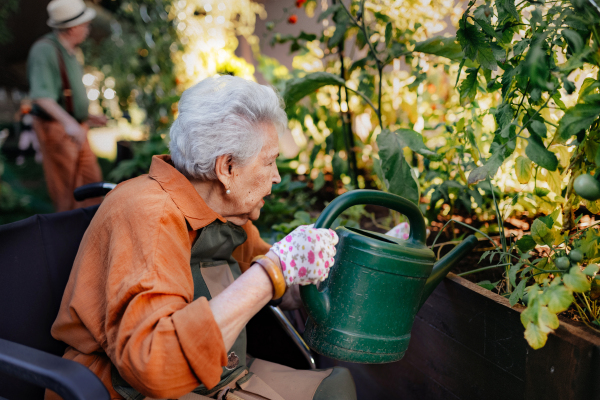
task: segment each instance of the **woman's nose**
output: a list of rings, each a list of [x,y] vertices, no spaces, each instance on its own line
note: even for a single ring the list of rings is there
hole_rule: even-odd
[[[281,177],[278,171],[276,164],[275,165],[275,172],[273,178],[273,183],[276,184],[280,183],[281,181]]]

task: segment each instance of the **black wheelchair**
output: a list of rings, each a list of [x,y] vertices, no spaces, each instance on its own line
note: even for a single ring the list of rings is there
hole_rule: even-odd
[[[43,399],[45,388],[49,388],[66,400],[109,400],[109,394],[103,384],[90,370],[78,363],[61,358],[67,345],[53,338],[50,331],[59,309],[63,293],[82,237],[98,208],[94,206],[66,212],[35,216],[0,227],[0,400]],[[288,318],[277,306],[267,306],[256,315],[247,326],[248,338],[248,353],[255,357],[300,369],[315,369],[316,365],[312,354]],[[108,183],[94,183],[77,189],[74,196],[79,200],[104,195],[116,185]]]

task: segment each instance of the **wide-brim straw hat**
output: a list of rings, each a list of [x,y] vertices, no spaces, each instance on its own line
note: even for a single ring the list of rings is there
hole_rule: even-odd
[[[47,5],[47,10],[49,17],[47,25],[53,28],[68,28],[76,26],[92,20],[96,16],[96,12],[93,8],[88,8],[82,0],[53,0]]]

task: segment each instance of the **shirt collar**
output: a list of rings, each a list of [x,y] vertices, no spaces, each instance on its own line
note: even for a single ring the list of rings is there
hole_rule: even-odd
[[[170,155],[155,155],[152,159],[149,173],[149,177],[157,181],[161,186],[163,190],[169,194],[175,204],[184,215],[187,221],[193,230],[198,230],[208,225],[217,219],[225,223],[226,221],[223,217],[214,211],[207,205],[188,179],[173,166]]]

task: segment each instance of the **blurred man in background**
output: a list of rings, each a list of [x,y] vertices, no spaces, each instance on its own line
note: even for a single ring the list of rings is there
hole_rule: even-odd
[[[83,207],[99,203],[101,198],[91,199],[81,202],[76,202],[73,196],[73,190],[78,186],[102,180],[102,174],[95,155],[91,151],[87,137],[88,127],[105,125],[106,117],[88,115],[89,101],[82,81],[83,69],[77,55],[78,46],[88,37],[90,21],[96,16],[95,11],[84,4],[82,0],[52,0],[47,7],[49,18],[47,23],[54,31],[40,38],[32,47],[29,54],[27,71],[30,88],[30,96],[33,101],[34,129],[39,138],[43,157],[43,166],[49,193],[57,212]]]

